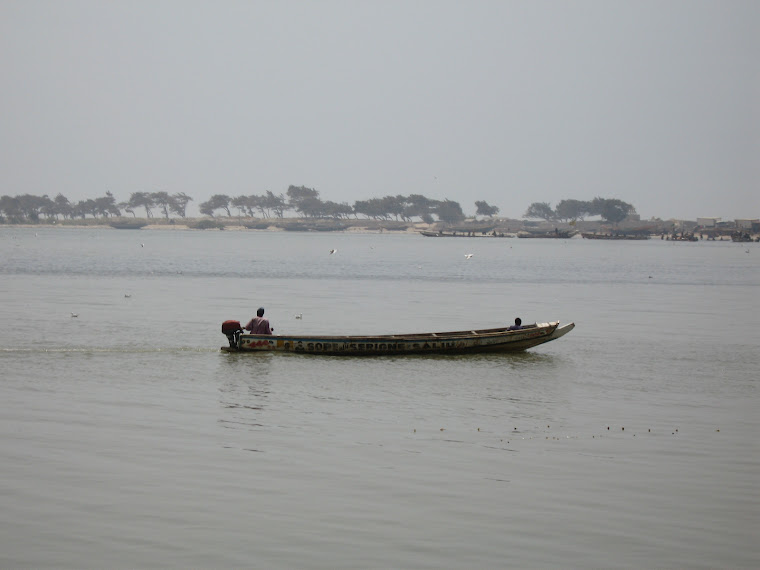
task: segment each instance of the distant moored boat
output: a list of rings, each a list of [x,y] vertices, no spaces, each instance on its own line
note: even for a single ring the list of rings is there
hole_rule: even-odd
[[[119,229],[139,229],[147,225],[147,222],[137,221],[125,221],[121,222],[116,221],[108,223],[112,228]]]

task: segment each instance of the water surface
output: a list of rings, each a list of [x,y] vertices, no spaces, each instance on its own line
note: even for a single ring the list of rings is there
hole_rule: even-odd
[[[228,232],[0,228],[0,416],[3,475],[0,487],[0,567],[155,567],[377,568],[550,567],[757,567],[760,561],[756,537],[760,512],[757,372],[760,368],[757,297],[760,284],[760,250],[753,244],[494,239],[433,239],[420,236]],[[221,321],[250,318],[263,305],[277,333],[338,334],[412,332],[498,326],[514,320],[576,322],[576,329],[564,338],[521,354],[363,358],[225,354]]]

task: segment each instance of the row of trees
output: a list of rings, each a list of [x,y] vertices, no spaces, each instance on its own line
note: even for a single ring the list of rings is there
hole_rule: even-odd
[[[549,221],[571,221],[582,220],[587,217],[599,215],[603,220],[613,223],[618,223],[624,220],[628,215],[635,214],[636,210],[634,206],[618,199],[608,199],[597,197],[590,201],[585,201],[570,199],[560,201],[554,209],[548,202],[535,202],[530,205],[523,217],[527,218],[542,219]]]
[[[430,224],[435,221],[434,215],[441,221],[455,223],[464,220],[465,216],[459,203],[448,199],[442,201],[430,199],[420,194],[388,196],[357,201],[352,205],[321,200],[319,191],[308,187],[291,185],[285,194],[276,195],[269,191],[263,195],[256,195],[232,197],[222,194],[213,195],[208,201],[199,204],[200,213],[214,217],[218,212],[231,218],[233,209],[237,209],[240,215],[254,216],[258,214],[265,218],[272,217],[282,217],[287,210],[295,211],[302,218],[323,218],[344,219],[361,216],[374,219],[412,221],[415,217]],[[498,207],[488,205],[486,201],[476,201],[477,215],[492,216],[498,213]]]
[[[233,216],[235,209],[240,216],[268,218],[272,217],[283,218],[288,210],[304,218],[322,218],[343,219],[362,216],[373,219],[413,221],[414,217],[432,224],[436,219],[454,224],[463,220],[465,216],[459,203],[451,200],[434,200],[418,194],[407,196],[388,196],[357,201],[353,205],[322,200],[317,190],[303,186],[290,186],[285,194],[276,195],[269,191],[262,195],[244,195],[233,197],[222,194],[213,195],[210,199],[199,204],[200,213],[212,217],[219,215]],[[169,194],[165,192],[133,192],[127,202],[117,202],[111,192],[106,192],[105,196],[73,203],[60,193],[53,200],[46,196],[23,195],[0,197],[0,220],[14,222],[85,218],[89,216],[96,218],[118,217],[127,214],[136,217],[138,211],[144,210],[146,218],[155,218],[154,210],[166,219],[173,215],[185,218],[187,205],[193,199],[185,193]],[[498,214],[500,208],[488,205],[486,201],[476,201],[477,215],[492,216]]]
[[[353,205],[322,200],[317,190],[303,186],[290,186],[285,194],[276,195],[269,191],[262,195],[244,195],[233,197],[219,193],[198,205],[201,214],[213,217],[220,214],[232,217],[235,209],[240,216],[271,218],[283,218],[286,211],[292,211],[304,218],[321,218],[344,219],[362,216],[373,219],[412,221],[416,218],[428,223],[438,220],[450,223],[462,222],[465,216],[459,203],[451,200],[433,200],[420,194],[388,196],[357,201]],[[136,192],[131,194],[128,201],[117,203],[111,192],[106,192],[105,196],[73,203],[60,193],[53,200],[46,196],[23,195],[12,197],[0,196],[0,217],[12,222],[84,218],[89,217],[119,217],[123,212],[136,218],[136,210],[144,209],[146,218],[154,218],[154,209],[167,220],[172,214],[185,219],[187,204],[194,199],[184,193],[169,194],[165,192]],[[569,199],[560,201],[554,209],[547,202],[535,202],[530,205],[523,217],[553,221],[574,221],[597,215],[609,222],[616,224],[637,211],[632,205],[617,199],[608,199],[597,197],[590,201]],[[482,201],[475,201],[476,215],[491,217],[498,214],[499,208]]]
[[[60,193],[52,200],[47,195],[37,196],[26,194],[13,197],[4,195],[0,199],[0,217],[12,222],[31,221],[35,222],[43,218],[50,220],[57,219],[70,219],[91,217],[120,217],[123,211],[136,217],[135,209],[144,208],[147,218],[153,217],[153,208],[157,208],[168,220],[170,214],[175,214],[183,218],[186,216],[186,206],[192,198],[183,193],[170,195],[165,192],[136,192],[131,195],[129,201],[118,203],[110,191],[104,197],[84,200],[74,203]]]

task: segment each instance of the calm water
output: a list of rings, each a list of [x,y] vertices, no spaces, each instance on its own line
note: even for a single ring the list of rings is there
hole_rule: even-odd
[[[261,568],[739,568],[760,566],[760,414],[758,410],[760,251],[758,244],[588,241],[430,239],[419,236],[0,228],[0,461],[0,568],[256,567]],[[522,354],[455,357],[342,358],[295,355],[231,355],[219,352],[223,319],[249,319],[262,304],[277,333],[387,333],[499,326],[514,319],[575,321],[577,328],[565,338]]]

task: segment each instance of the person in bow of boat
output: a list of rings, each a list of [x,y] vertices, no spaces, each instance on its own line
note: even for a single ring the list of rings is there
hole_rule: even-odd
[[[253,317],[245,326],[244,329],[249,331],[252,334],[256,334],[271,335],[273,331],[268,320],[263,317],[265,311],[263,307],[262,307],[257,310],[257,316]]]
[[[522,324],[521,317],[520,319],[519,317],[515,319],[515,324],[507,328],[509,329],[506,330],[518,330],[522,329]]]

